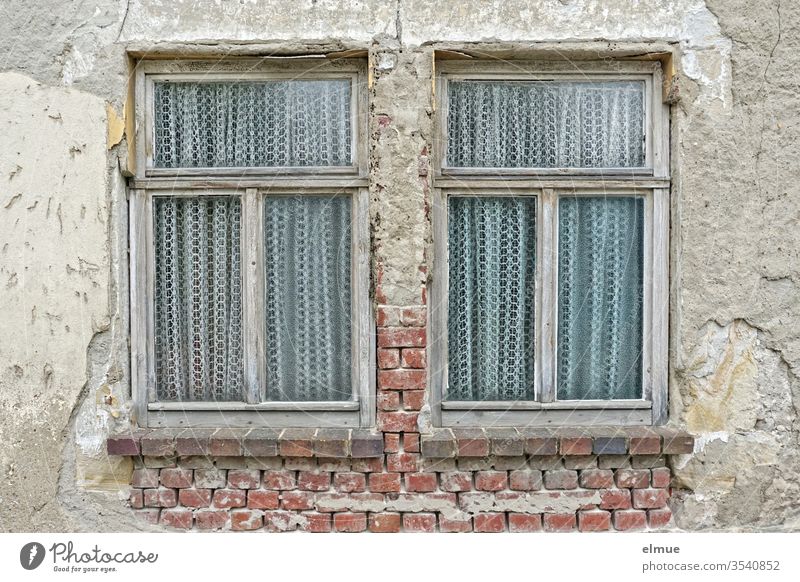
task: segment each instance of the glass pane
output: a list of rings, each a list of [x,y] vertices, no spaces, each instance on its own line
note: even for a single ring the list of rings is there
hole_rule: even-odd
[[[640,197],[569,197],[559,201],[558,322],[558,379],[557,396],[558,400],[613,399],[642,399],[643,248],[644,200]]]
[[[154,84],[154,117],[155,137],[154,166],[162,168],[225,167],[261,167],[346,166],[351,164],[351,88],[349,79],[329,80],[284,80],[257,82],[160,82]]]
[[[351,197],[327,196],[277,197],[267,197],[265,205],[267,400],[294,401],[350,400],[352,394],[351,375]]]
[[[240,234],[241,204],[237,197],[156,197],[154,201],[155,283],[155,331],[156,387],[158,399],[165,401],[203,400],[236,401],[243,399],[242,322],[242,300]]]
[[[449,362],[446,400],[532,400],[534,396],[534,353],[536,234],[536,197],[450,197],[449,202],[449,271],[448,342]]]
[[[644,83],[639,81],[588,82],[584,81],[452,81],[448,83],[448,136],[447,165],[451,167],[542,168],[624,168],[644,166]]]

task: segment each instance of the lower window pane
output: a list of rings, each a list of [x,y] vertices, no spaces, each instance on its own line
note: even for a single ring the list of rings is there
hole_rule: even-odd
[[[235,401],[243,398],[242,328],[242,303],[240,233],[241,204],[237,197],[155,197],[154,202],[155,285],[155,333],[156,387],[158,399],[164,401],[202,400],[207,401]]]
[[[644,200],[640,197],[568,197],[559,201],[558,296],[559,321],[558,330],[558,375],[557,398],[561,400],[612,399],[637,399],[642,397],[643,240]]]
[[[448,382],[446,400],[532,400],[534,396],[534,347],[536,232],[536,197],[457,197],[449,198],[449,229]]]
[[[289,197],[271,196],[265,200],[265,218],[267,400],[302,401],[349,400],[352,394],[351,375],[351,198],[346,196],[313,196]]]

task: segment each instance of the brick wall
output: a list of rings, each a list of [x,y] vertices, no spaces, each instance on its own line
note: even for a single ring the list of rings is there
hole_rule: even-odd
[[[148,522],[178,529],[251,531],[370,532],[547,532],[663,529],[671,526],[670,471],[666,466],[666,455],[691,452],[692,440],[687,434],[635,429],[606,433],[596,431],[441,430],[421,436],[417,418],[426,400],[426,306],[393,307],[382,305],[377,309],[377,427],[380,433],[327,429],[254,430],[241,432],[227,430],[145,431],[108,440],[109,453],[133,455],[135,466],[129,506]]]

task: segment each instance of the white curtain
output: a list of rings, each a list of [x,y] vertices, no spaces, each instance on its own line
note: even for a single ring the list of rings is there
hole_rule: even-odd
[[[450,400],[532,400],[534,396],[534,362],[536,231],[536,199],[532,197],[454,197],[449,198],[449,231],[448,384],[446,398]]]
[[[448,84],[447,165],[454,167],[516,167],[549,168],[563,167],[612,168],[640,167],[644,165],[644,83],[637,81],[584,82],[580,81],[539,81],[533,82],[511,81],[453,81]]]
[[[298,401],[349,400],[352,394],[351,379],[351,198],[347,196],[307,196],[298,197],[267,197],[265,211],[267,400]]]
[[[155,236],[155,343],[157,393],[159,400],[168,401],[201,400],[234,401],[243,399],[241,258],[240,241],[241,204],[237,197],[156,197],[154,222]]]
[[[560,200],[559,207],[558,379],[557,398],[561,400],[581,399],[633,399],[642,397],[642,372],[641,368],[643,281],[643,236],[644,200],[639,197],[568,197]]]
[[[288,80],[253,82],[160,82],[154,85],[154,162],[156,167],[171,168],[216,167],[335,166],[349,165],[351,161],[351,94],[350,81],[345,79],[325,80]]]

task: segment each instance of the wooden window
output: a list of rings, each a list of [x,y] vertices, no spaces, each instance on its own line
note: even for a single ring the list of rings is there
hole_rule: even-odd
[[[200,427],[239,426],[357,427],[374,425],[373,325],[369,300],[367,188],[365,154],[365,63],[355,60],[235,59],[218,61],[140,61],[136,67],[136,174],[130,185],[131,318],[133,392],[142,426]]]
[[[435,257],[432,280],[432,360],[433,420],[437,426],[543,426],[609,424],[614,425],[659,424],[666,420],[667,372],[669,172],[668,108],[662,101],[660,63],[651,61],[535,62],[442,61],[437,63],[437,144],[433,208]]]

